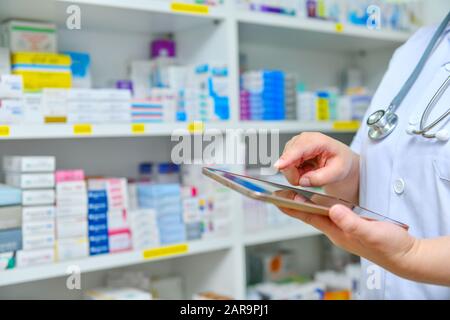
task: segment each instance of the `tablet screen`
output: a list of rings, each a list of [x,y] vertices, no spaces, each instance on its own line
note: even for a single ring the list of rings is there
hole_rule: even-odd
[[[312,204],[323,207],[328,208],[336,204],[341,204],[348,207],[361,216],[370,220],[387,221],[401,226],[407,229],[409,227],[402,223],[367,209],[360,207],[342,199],[311,191],[305,189],[276,183],[269,181],[242,175],[211,168],[204,168],[217,176],[232,182],[250,191],[262,194],[271,195],[281,198],[307,204]]]

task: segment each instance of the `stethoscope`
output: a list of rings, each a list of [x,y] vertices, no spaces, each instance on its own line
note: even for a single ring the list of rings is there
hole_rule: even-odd
[[[450,20],[450,12],[449,12],[434,34],[417,65],[407,80],[398,93],[394,98],[387,109],[381,109],[374,112],[367,118],[367,124],[369,128],[368,134],[371,140],[380,140],[391,134],[398,124],[398,117],[395,112],[398,108],[410,89],[417,79],[420,73],[433,50],[437,42],[443,34]],[[413,126],[408,127],[407,131],[409,134],[420,135],[426,138],[435,138],[441,141],[448,141],[450,138],[450,132],[445,129],[440,130],[435,133],[428,132],[450,115],[450,108],[430,124],[426,125],[429,115],[431,111],[450,84],[450,62],[443,66],[449,73],[446,79],[439,88],[430,100],[421,117],[418,130]]]

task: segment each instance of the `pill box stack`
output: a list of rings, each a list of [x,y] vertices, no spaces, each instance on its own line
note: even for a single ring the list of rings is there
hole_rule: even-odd
[[[23,77],[24,90],[29,91],[40,91],[44,88],[70,88],[72,83],[71,68],[71,60],[70,56],[62,54],[38,52],[18,52],[12,54],[11,58],[12,66],[12,73]]]
[[[15,75],[4,74],[0,76],[0,124],[16,124],[22,122],[25,116],[24,101],[22,98],[23,90],[23,84],[22,77]]]
[[[181,188],[179,184],[159,184],[141,183],[137,185],[137,190],[138,204],[140,208],[149,209],[154,209],[157,213],[157,221],[159,237],[160,242],[162,245],[182,242],[186,240],[186,232],[182,214],[181,192]]]
[[[14,259],[15,251],[22,249],[22,231],[21,227],[22,221],[22,213],[21,209],[22,195],[20,189],[5,185],[0,184],[0,260],[6,261],[4,266],[0,265],[0,270],[14,267]]]
[[[63,89],[47,88],[42,91],[42,112],[45,118],[45,122],[54,123],[54,122],[83,123],[129,123],[131,120],[130,108],[131,104],[131,94],[129,90],[111,89]]]
[[[89,191],[104,191],[106,198],[107,217],[106,218],[109,252],[113,253],[131,250],[132,246],[130,223],[128,216],[128,201],[127,182],[125,178],[97,178],[95,179],[89,179],[88,182]],[[104,202],[105,200],[104,196],[99,194],[98,202]],[[91,254],[95,254],[95,249],[91,247]],[[98,249],[99,253],[106,253],[99,249]],[[99,207],[101,211],[104,207],[103,205]],[[97,245],[102,245],[101,242],[97,242]],[[94,223],[90,222],[92,226]]]
[[[17,267],[25,267],[38,264],[52,263],[55,259],[54,253],[55,237],[55,193],[54,189],[55,183],[55,158],[51,156],[7,156],[3,158],[6,184],[22,189],[22,226],[23,250],[18,251],[16,257],[16,263]]]
[[[258,71],[253,71],[245,72],[241,78],[241,111],[243,119],[252,120],[281,120],[285,119],[285,75],[282,71],[270,70],[262,70]]]
[[[285,79],[284,83],[285,91],[284,96],[285,94],[285,119],[288,120],[295,120],[297,116],[297,101],[296,80],[294,75],[287,73],[285,75]]]
[[[57,170],[55,175],[56,181],[56,236],[57,234],[56,249],[57,259],[60,261],[75,259],[85,257],[89,255],[87,234],[88,236],[88,221],[87,223],[88,208],[87,189],[83,170],[76,169],[74,170]]]
[[[159,237],[159,233],[157,219],[157,212],[153,209],[134,209],[129,211],[130,223],[132,235],[132,239],[133,249],[137,250],[142,249],[157,247],[160,245]]]
[[[88,226],[89,248],[90,255],[104,254],[109,252],[108,223],[107,219],[108,217],[108,202],[106,190],[88,190]]]
[[[166,88],[155,88],[150,91],[149,97],[142,99],[134,99],[131,104],[131,121],[135,123],[168,122],[176,122],[177,96],[174,90]]]
[[[181,171],[183,190],[183,218],[186,225],[187,236],[191,239],[221,237],[229,235],[231,228],[230,212],[233,204],[230,190],[227,188],[207,178],[202,173],[202,166],[198,165],[182,165]],[[227,168],[221,168],[226,170]]]

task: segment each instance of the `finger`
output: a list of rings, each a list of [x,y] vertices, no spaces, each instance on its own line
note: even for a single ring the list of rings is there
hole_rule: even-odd
[[[281,211],[292,217],[300,220],[307,224],[308,224],[321,231],[330,237],[338,237],[342,232],[329,218],[329,217],[316,214],[313,214],[300,211],[294,209],[278,207]]]
[[[285,169],[281,170],[282,174],[283,174],[290,184],[295,185],[299,185],[300,175],[299,169],[293,166],[292,166]]]
[[[342,205],[334,205],[330,210],[330,219],[334,222],[337,227],[346,233],[356,237],[362,240],[371,241],[375,238],[377,234],[374,226],[374,222],[371,222],[360,217],[348,208]]]
[[[293,164],[297,162],[301,164],[305,161],[313,158],[320,153],[320,144],[311,142],[307,135],[301,135],[298,136],[291,142],[286,146],[280,159],[273,165],[280,170],[284,169]]]
[[[328,163],[323,167],[313,170],[307,171],[303,176],[302,174],[299,183],[302,187],[321,186],[332,183],[337,181],[341,178],[339,173],[339,169],[341,166],[337,164],[336,160],[330,159],[329,163]]]

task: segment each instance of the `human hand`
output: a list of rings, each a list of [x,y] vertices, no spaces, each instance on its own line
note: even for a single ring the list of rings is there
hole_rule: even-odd
[[[329,212],[329,216],[325,216],[301,212],[291,209],[279,208],[285,213],[315,227],[324,233],[330,240],[334,244],[343,249],[373,262],[396,274],[402,275],[408,272],[408,268],[414,265],[417,259],[417,253],[420,241],[410,235],[406,229],[388,222],[376,221],[370,221],[360,217],[348,208],[342,205],[334,205]],[[291,194],[292,200],[299,201],[305,201],[294,192]]]
[[[310,132],[306,132],[292,138],[286,145],[282,155],[274,166],[283,173],[289,182],[293,185],[299,185],[305,187],[318,186],[322,186],[341,181],[349,177],[353,172],[359,176],[359,156],[353,153],[349,147],[344,144],[321,133]]]

